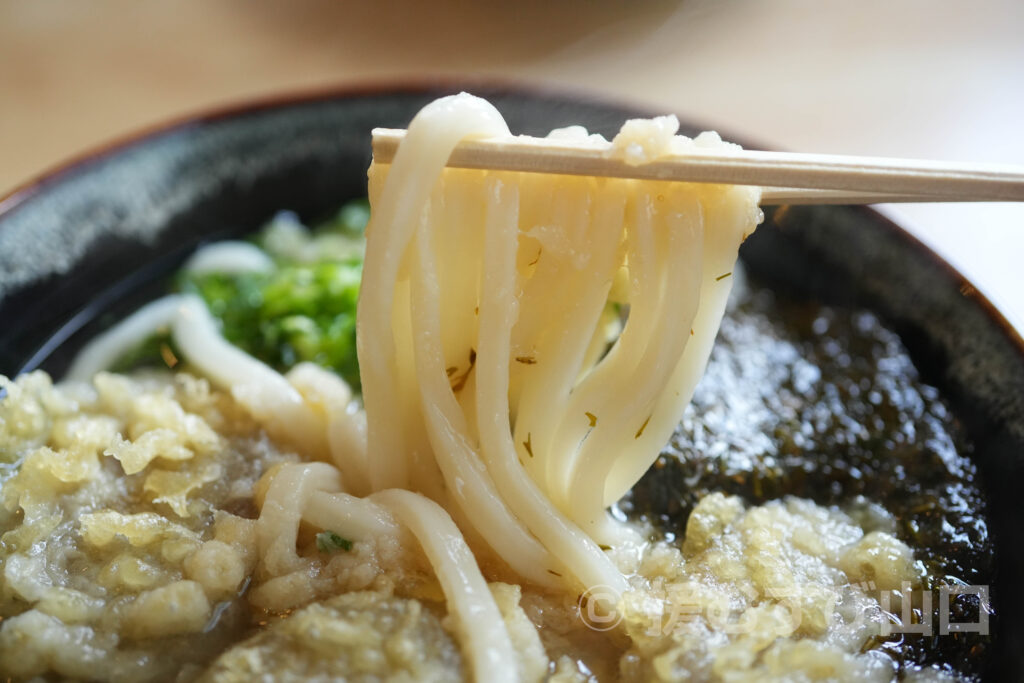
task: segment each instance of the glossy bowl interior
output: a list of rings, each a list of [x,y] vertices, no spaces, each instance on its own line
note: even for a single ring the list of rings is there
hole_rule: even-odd
[[[12,375],[40,366],[60,376],[74,351],[91,335],[164,289],[167,275],[200,243],[250,233],[280,208],[292,209],[308,220],[326,216],[348,198],[365,195],[366,169],[370,161],[369,132],[375,126],[404,127],[416,110],[435,97],[462,89],[457,85],[353,90],[250,106],[182,123],[110,148],[56,172],[0,202],[0,374]],[[858,207],[793,207],[773,212],[740,252],[748,268],[765,283],[815,301],[871,308],[899,333],[925,379],[939,387],[967,427],[991,503],[991,525],[998,550],[993,631],[997,638],[990,670],[992,679],[1024,681],[1024,588],[1018,581],[1024,574],[1024,503],[1019,491],[1024,488],[1024,344],[993,308],[959,275],[901,229],[869,209]],[[601,102],[517,88],[472,86],[472,91],[493,101],[515,132],[541,134],[554,127],[578,123],[606,135],[614,133],[625,118],[650,113]]]

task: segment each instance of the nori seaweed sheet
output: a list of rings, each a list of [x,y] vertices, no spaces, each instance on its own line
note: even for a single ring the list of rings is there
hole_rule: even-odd
[[[960,633],[938,635],[938,587],[942,585],[990,585],[993,578],[993,548],[986,519],[986,503],[971,459],[972,445],[961,424],[937,390],[922,381],[900,339],[873,314],[790,299],[752,283],[739,282],[705,374],[675,435],[657,462],[619,506],[628,515],[648,519],[661,534],[682,539],[689,514],[702,496],[714,491],[736,495],[753,505],[791,495],[853,511],[867,504],[879,503],[897,519],[897,536],[907,543],[928,572],[924,589],[933,591],[933,635],[897,634],[867,643],[891,655],[900,672],[931,663],[972,680],[982,673],[992,634]],[[950,622],[978,622],[979,607],[991,611],[973,594],[951,598]]]

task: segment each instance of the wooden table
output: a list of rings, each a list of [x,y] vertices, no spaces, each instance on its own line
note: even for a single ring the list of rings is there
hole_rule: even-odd
[[[0,0],[0,194],[72,155],[130,131],[205,108],[269,94],[376,79],[435,74],[497,76],[558,85],[638,102],[781,148],[810,151],[1024,163],[1024,3],[1014,0],[863,0],[853,3],[800,0],[506,0],[410,2],[389,1],[151,0]],[[1024,205],[983,204],[882,207],[964,272],[1024,331]]]

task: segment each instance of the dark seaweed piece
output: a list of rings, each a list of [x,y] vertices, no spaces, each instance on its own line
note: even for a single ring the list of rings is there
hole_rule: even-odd
[[[737,495],[754,505],[791,494],[848,510],[865,500],[880,504],[896,517],[898,536],[910,545],[928,573],[926,588],[934,591],[934,636],[895,635],[877,644],[903,667],[915,664],[944,664],[972,678],[982,672],[991,638],[973,633],[938,635],[938,587],[942,585],[990,585],[993,581],[993,550],[970,440],[936,389],[922,382],[899,338],[872,314],[783,299],[769,291],[753,287],[740,295],[723,323],[707,372],[669,446],[621,507],[631,515],[649,518],[661,532],[682,537],[689,514],[700,498],[713,491]],[[952,599],[950,621],[977,622],[978,597],[963,595]]]

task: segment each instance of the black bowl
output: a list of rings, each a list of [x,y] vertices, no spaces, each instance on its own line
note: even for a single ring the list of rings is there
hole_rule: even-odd
[[[0,201],[0,373],[11,375],[41,366],[59,376],[78,347],[95,332],[161,291],[168,274],[200,243],[251,232],[279,209],[288,208],[311,220],[327,215],[346,199],[364,194],[371,127],[404,127],[419,108],[438,96],[468,87],[444,85],[362,88],[252,105],[186,121],[111,147],[53,173]],[[1024,621],[1015,618],[1024,611],[1024,545],[1018,540],[1024,521],[1020,490],[1024,488],[1024,342],[970,284],[907,233],[872,210],[860,207],[794,207],[772,214],[740,252],[749,270],[771,286],[822,302],[870,308],[899,333],[924,378],[939,387],[967,428],[991,503],[990,520],[997,547],[995,648],[988,674],[1000,680],[1024,680]],[[554,127],[578,123],[606,135],[614,133],[624,118],[651,114],[590,99],[512,87],[472,86],[470,90],[494,102],[515,132],[541,134]]]

